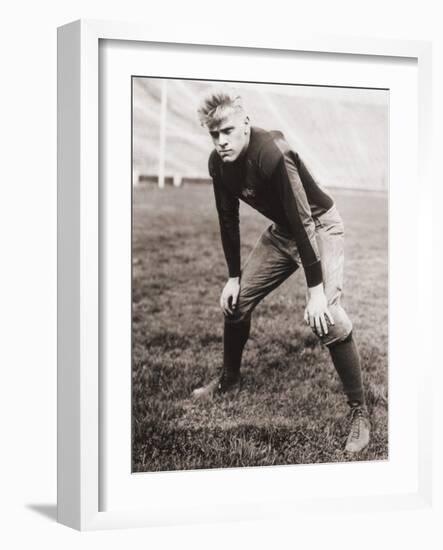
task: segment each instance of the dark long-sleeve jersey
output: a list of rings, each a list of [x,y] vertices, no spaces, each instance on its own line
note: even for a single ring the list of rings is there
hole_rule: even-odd
[[[312,287],[322,283],[322,274],[320,258],[316,243],[314,218],[332,207],[334,203],[330,195],[318,185],[296,152],[289,145],[280,131],[268,131],[252,126],[248,148],[242,156],[232,163],[223,163],[215,150],[210,154],[208,166],[212,179],[220,225],[221,237],[230,277],[240,276],[240,256],[239,199],[245,202],[282,228],[295,239],[302,263],[308,286]]]

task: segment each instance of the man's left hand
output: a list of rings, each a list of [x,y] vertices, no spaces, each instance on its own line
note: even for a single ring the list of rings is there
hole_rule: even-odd
[[[322,284],[315,286],[308,289],[308,296],[309,296],[307,305],[305,309],[304,318],[306,323],[309,324],[314,333],[321,337],[328,334],[328,323],[334,326],[334,320],[328,308],[327,301]]]

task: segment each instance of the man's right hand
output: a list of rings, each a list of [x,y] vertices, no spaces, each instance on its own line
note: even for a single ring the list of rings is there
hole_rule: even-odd
[[[240,277],[229,278],[223,289],[220,299],[220,305],[225,316],[233,314],[237,306],[240,289]]]

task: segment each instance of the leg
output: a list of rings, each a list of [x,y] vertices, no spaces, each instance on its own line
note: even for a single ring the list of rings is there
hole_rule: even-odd
[[[256,306],[271,292],[283,283],[298,268],[298,264],[286,248],[286,243],[271,225],[261,235],[246,261],[241,274],[240,291],[236,310],[232,315],[224,317],[227,324],[235,324],[250,319],[252,313]]]
[[[284,248],[276,233],[271,228],[267,228],[260,237],[248,258],[241,275],[240,292],[237,307],[233,315],[225,317],[224,334],[224,367],[227,373],[231,373],[236,377],[239,373],[243,348],[249,336],[252,312],[255,308],[270,292],[276,288],[294,272],[298,266]]]
[[[251,320],[250,317],[236,323],[232,323],[225,319],[224,324],[223,351],[223,369],[226,375],[227,382],[235,381],[239,378],[242,355],[244,347],[249,337],[251,324]]]
[[[297,264],[287,252],[280,245],[278,239],[269,228],[263,232],[249,256],[242,271],[240,283],[240,292],[235,312],[231,315],[225,317],[224,322],[223,369],[222,378],[217,383],[213,382],[204,387],[194,391],[194,397],[206,397],[208,393],[212,394],[216,390],[223,392],[236,385],[240,377],[240,369],[243,350],[249,336],[252,312],[261,300],[291,275],[298,268]]]
[[[336,324],[329,328],[329,333],[320,339],[328,347],[334,365],[341,380],[349,402],[362,405],[364,401],[359,353],[352,335],[352,324],[340,302],[343,283],[344,249],[344,234],[342,221],[335,207],[322,216],[320,216],[316,230],[317,241],[321,258],[325,291],[328,302],[328,306]]]
[[[342,289],[344,256],[343,247],[343,224],[334,206],[333,209],[320,218],[317,230],[317,240],[321,257],[325,289],[328,305],[335,322],[335,326],[330,327],[329,334],[322,338],[323,343],[328,347],[332,361],[343,385],[344,390],[351,408],[351,429],[347,441],[346,450],[352,452],[361,451],[369,442],[369,422],[365,408],[360,359],[357,347],[352,335],[352,324],[340,303]]]

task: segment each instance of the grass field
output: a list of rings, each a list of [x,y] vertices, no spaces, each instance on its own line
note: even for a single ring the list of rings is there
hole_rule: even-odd
[[[221,362],[223,316],[218,305],[220,293],[227,276],[211,186],[191,184],[179,189],[167,188],[161,191],[153,186],[134,189],[133,245],[133,434],[132,465],[135,472],[167,470],[316,463],[356,460],[382,460],[388,458],[387,393],[388,311],[387,200],[385,195],[365,193],[333,192],[346,227],[346,248],[344,304],[354,324],[354,332],[361,353],[368,408],[371,414],[372,438],[369,447],[355,459],[342,451],[347,429],[347,407],[340,384],[327,352],[303,322],[305,283],[301,269],[258,306],[254,314],[251,334],[243,359],[243,389],[237,398],[219,397],[214,402],[196,403],[189,398],[192,389],[207,381],[220,370]],[[269,222],[247,207],[241,207],[242,258],[246,257],[261,232]]]

